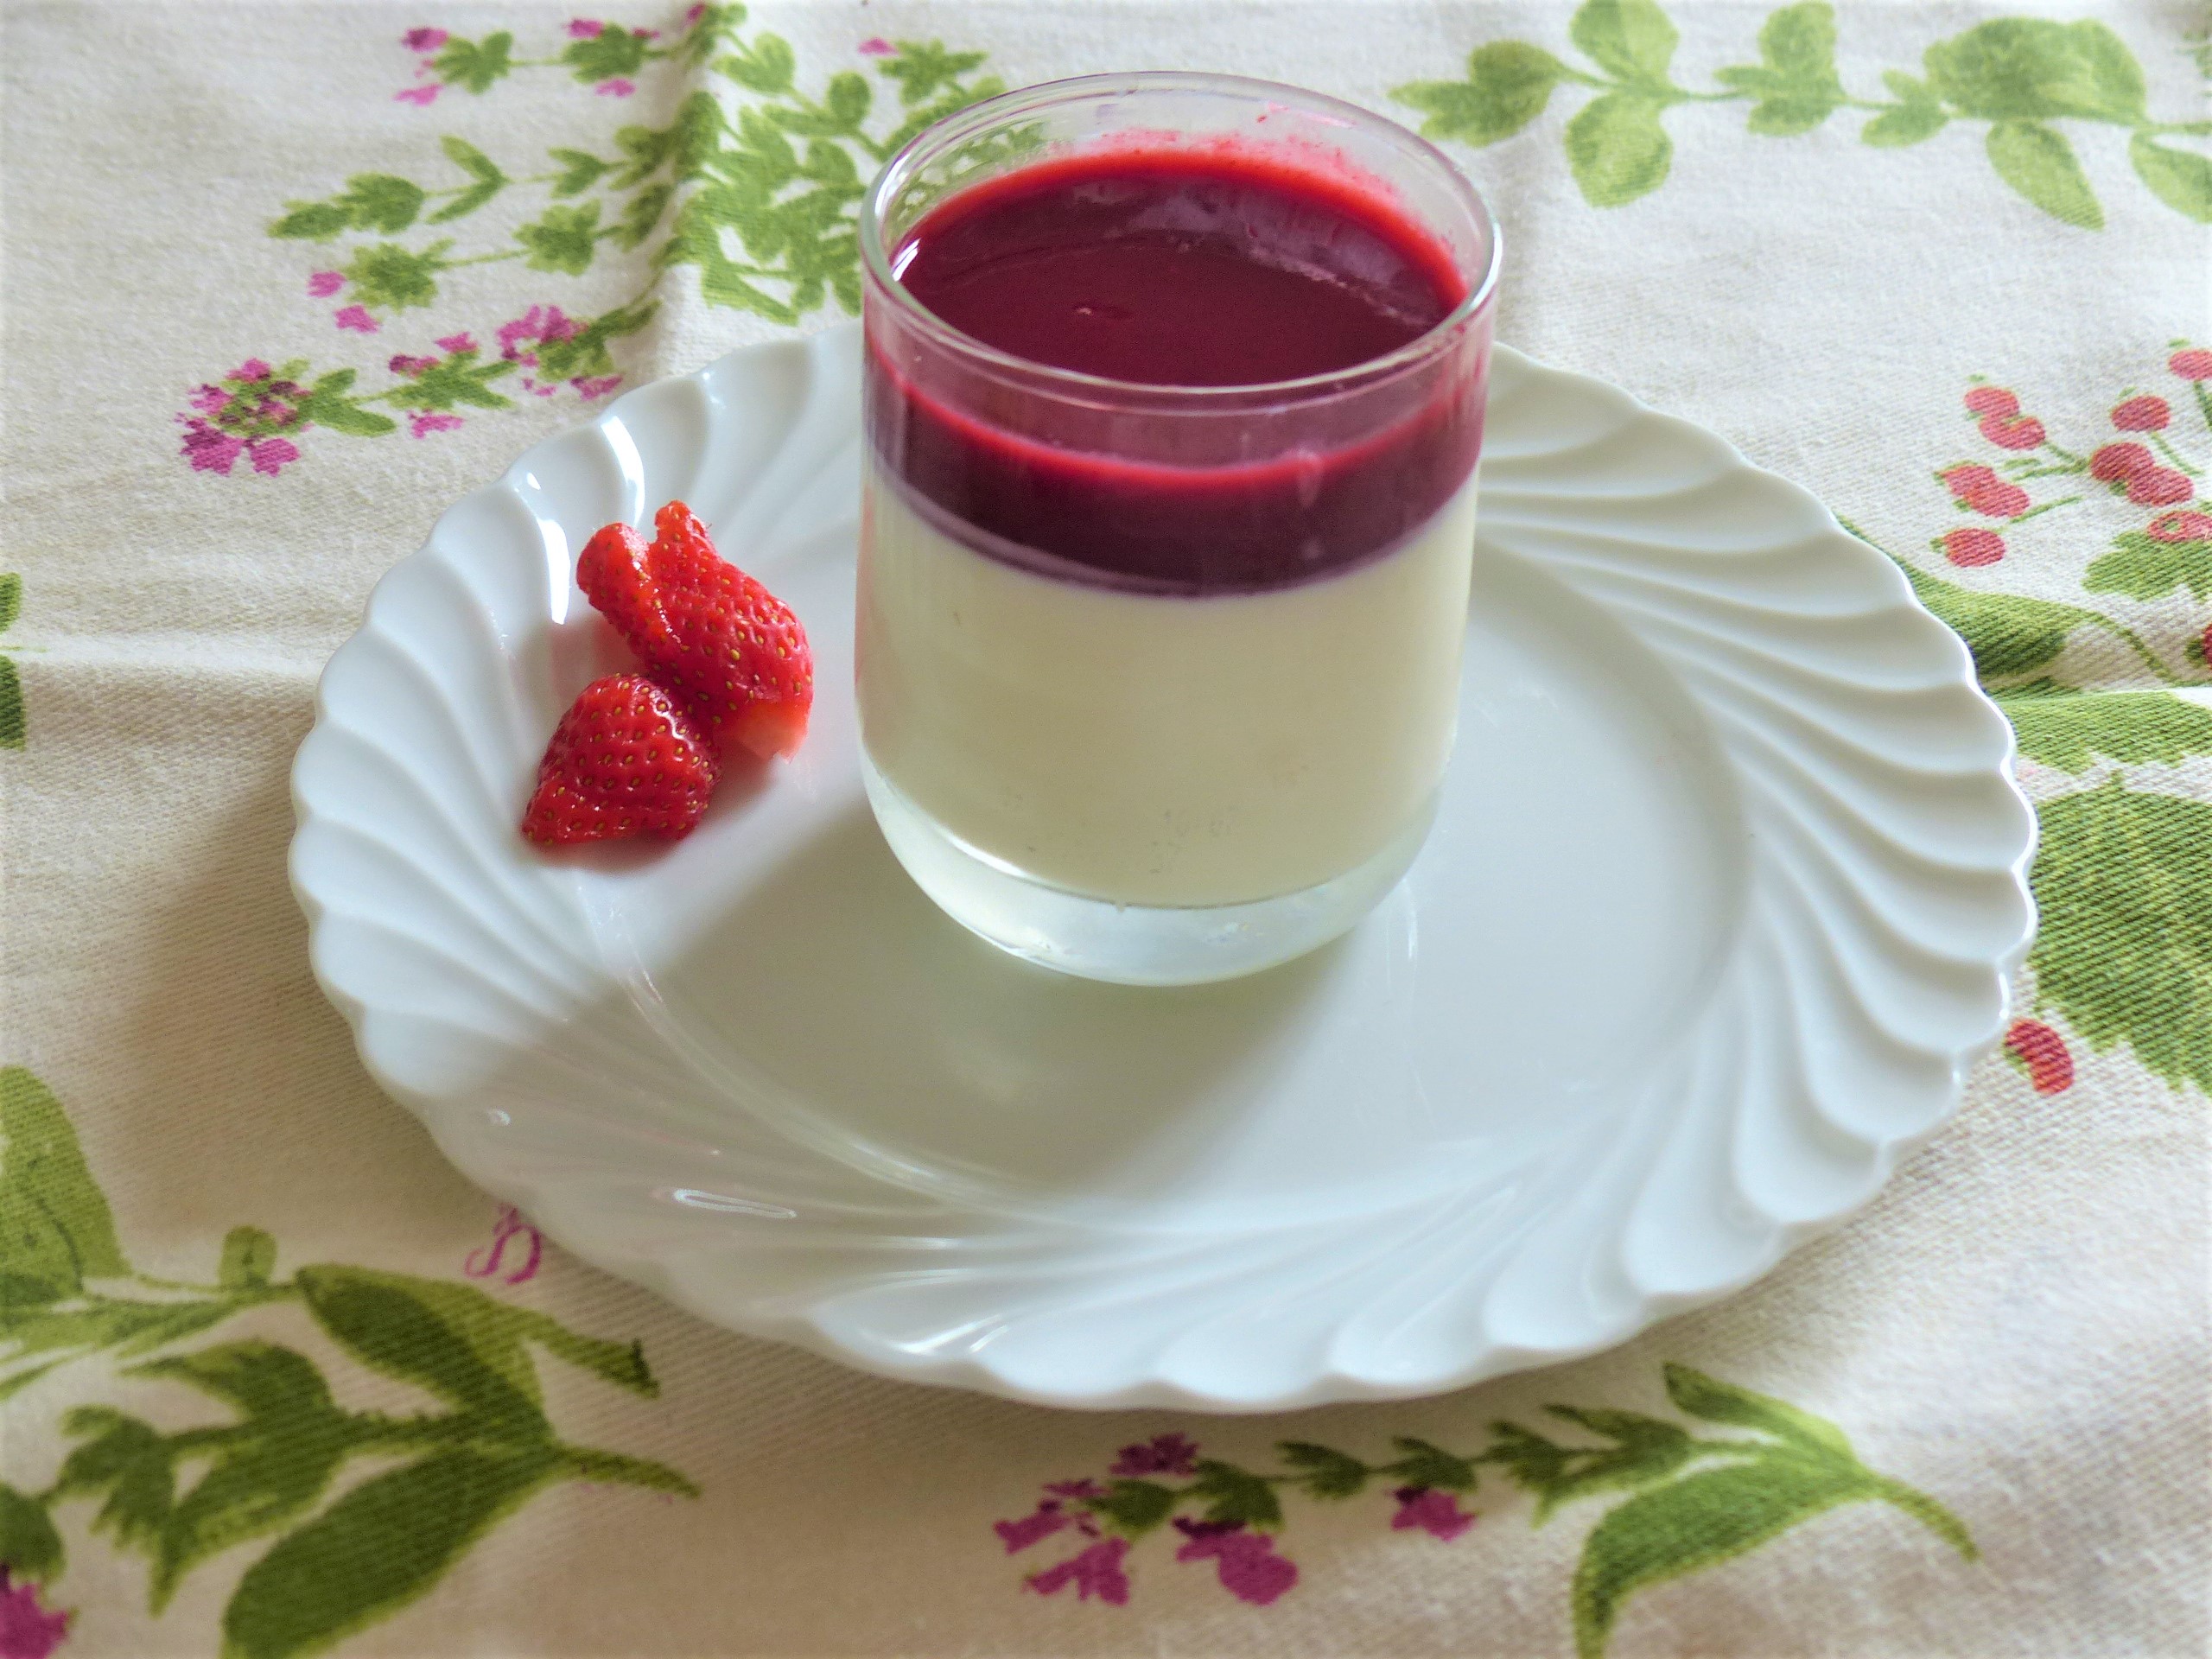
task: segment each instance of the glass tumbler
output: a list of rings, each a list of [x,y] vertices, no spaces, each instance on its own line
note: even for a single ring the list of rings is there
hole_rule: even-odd
[[[1401,879],[1426,837],[1455,734],[1499,237],[1481,198],[1446,157],[1410,132],[1351,105],[1291,87],[1231,77],[1151,72],[1058,81],[990,99],[929,128],[888,162],[862,203],[865,450],[857,625],[857,690],[868,798],[893,854],[932,900],[967,928],[1024,959],[1084,977],[1155,986],[1225,979],[1281,963],[1346,931]],[[945,205],[1006,174],[1089,156],[1166,152],[1223,156],[1411,226],[1440,252],[1460,296],[1441,320],[1401,347],[1335,372],[1262,385],[1179,385],[1115,380],[998,351],[936,316],[899,281],[919,226]]]

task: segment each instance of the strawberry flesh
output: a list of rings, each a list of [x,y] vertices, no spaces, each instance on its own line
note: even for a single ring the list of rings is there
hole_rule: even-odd
[[[643,674],[607,676],[586,687],[557,726],[541,763],[537,785],[522,820],[523,836],[538,845],[555,846],[642,836],[677,840],[690,832],[705,811],[720,769],[713,748],[674,696]]]

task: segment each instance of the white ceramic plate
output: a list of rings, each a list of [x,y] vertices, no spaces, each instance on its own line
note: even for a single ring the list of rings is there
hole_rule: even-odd
[[[332,660],[296,769],[293,880],[312,921],[313,962],[379,1083],[422,1116],[459,1168],[586,1258],[723,1325],[799,1343],[874,1371],[1061,1404],[1244,1410],[1421,1394],[1597,1349],[1754,1280],[1792,1246],[1859,1207],[1954,1106],[1966,1068],[2003,1030],[2008,981],[2030,941],[2032,815],[2010,779],[2011,736],[1955,637],[1916,606],[1900,574],[1800,490],[1611,388],[1497,351],[1483,470],[1480,547],[1459,752],[1435,834],[1408,880],[1345,941],[1282,970],[1228,986],[1157,992],[1066,980],[1002,957],[937,913],[892,861],[863,804],[849,684],[859,432],[856,330],[750,350],[629,395],[457,505],[376,589],[363,628]],[[701,830],[674,849],[547,860],[514,831],[544,740],[575,690],[621,659],[571,581],[574,553],[601,523],[642,519],[671,496],[691,501],[731,556],[794,604],[815,642],[819,701],[806,747],[752,792],[726,788]]]

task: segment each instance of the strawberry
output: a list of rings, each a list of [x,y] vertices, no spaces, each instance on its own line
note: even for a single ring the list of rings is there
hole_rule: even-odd
[[[678,647],[662,609],[650,572],[648,543],[637,530],[625,524],[609,524],[589,537],[577,561],[577,582],[595,608],[607,617],[641,657],[650,658],[672,654]]]
[[[719,771],[715,754],[696,726],[667,691],[641,674],[605,677],[586,687],[559,722],[541,762],[537,786],[521,821],[524,836],[541,845],[551,846],[639,836],[679,839],[694,828],[705,810]]]
[[[656,538],[648,545],[628,526],[609,525],[593,537],[579,561],[578,579],[594,605],[614,623],[656,680],[673,692],[724,753],[734,746],[765,759],[791,753],[804,737],[812,697],[811,656],[804,629],[786,606],[719,555],[706,528],[684,503],[668,503],[655,517]]]

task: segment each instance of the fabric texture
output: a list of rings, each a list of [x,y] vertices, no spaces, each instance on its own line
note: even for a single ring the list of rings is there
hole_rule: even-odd
[[[4,12],[4,545],[0,547],[0,1655],[2198,1655],[2208,1643],[2208,1100],[2212,1072],[2212,20],[2201,5],[1546,4],[861,0],[574,16],[550,7],[17,3]],[[1508,238],[1498,337],[1707,426],[1818,494],[1909,570],[2013,715],[2040,820],[2043,930],[2005,1050],[1974,1073],[1961,1112],[1861,1216],[1742,1294],[1589,1361],[1423,1402],[1237,1420],[1057,1413],[888,1382],[707,1326],[569,1259],[460,1179],[365,1076],[314,979],[285,874],[289,771],[322,664],[442,507],[621,389],[853,308],[852,204],[903,135],[999,86],[1133,66],[1222,69],[1321,87],[1427,129],[1485,190]]]

